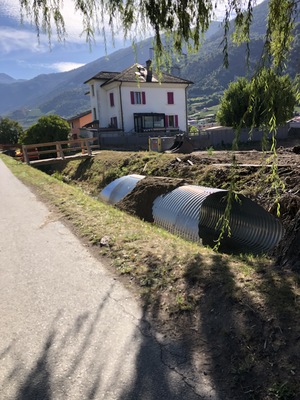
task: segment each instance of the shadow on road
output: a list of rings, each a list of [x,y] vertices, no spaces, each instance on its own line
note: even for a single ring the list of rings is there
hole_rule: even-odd
[[[69,398],[80,399],[96,399],[97,390],[101,383],[101,364],[105,362],[101,353],[101,339],[98,335],[103,310],[107,307],[113,287],[112,286],[97,309],[79,314],[71,326],[64,324],[64,311],[60,310],[54,318],[41,350],[29,370],[29,363],[23,360],[18,359],[16,348],[18,344],[14,341],[1,355],[0,360],[10,356],[15,364],[2,383],[2,390],[8,389],[12,385],[18,386],[17,391],[13,398],[20,400],[45,400]],[[73,384],[75,384],[74,396],[72,392],[74,389]],[[99,335],[105,331],[103,328]]]
[[[0,360],[10,356],[12,368],[2,382],[3,393],[8,393],[13,385],[16,389],[13,398],[19,400],[86,399],[113,399],[132,400],[136,399],[151,400],[157,399],[174,400],[193,400],[199,398],[174,369],[168,365],[164,349],[154,337],[149,323],[143,317],[139,322],[124,306],[121,299],[114,299],[114,289],[112,285],[99,305],[96,309],[80,313],[72,322],[66,322],[65,310],[60,310],[54,318],[42,343],[40,351],[34,356],[25,354],[19,359],[20,344],[13,342],[2,352]],[[121,323],[119,315],[108,317],[110,302],[118,302],[125,315]],[[124,322],[126,318],[130,321],[131,328],[129,334]]]

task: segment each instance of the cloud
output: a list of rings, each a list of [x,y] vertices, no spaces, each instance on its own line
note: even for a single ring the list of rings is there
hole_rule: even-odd
[[[64,20],[67,34],[66,39],[67,42],[78,43],[82,44],[86,42],[86,37],[83,26],[83,19],[81,13],[75,10],[74,4],[74,0],[63,0],[61,10]],[[20,13],[20,5],[19,0],[0,0],[0,10],[1,14],[7,16],[19,24],[21,20]],[[26,29],[32,29],[32,32],[36,35],[34,24],[32,24],[32,28],[30,28],[31,19],[24,14],[24,23],[26,23]],[[124,37],[123,31],[116,26],[115,38],[119,38]],[[57,38],[56,35],[55,25],[53,21],[52,26],[52,37],[51,41],[55,42]],[[103,34],[100,32],[95,32],[95,39],[97,43],[99,40],[103,41]],[[107,27],[106,31],[107,35],[107,40],[111,42],[111,31],[107,21]],[[106,20],[108,21],[109,16],[106,16]],[[20,24],[19,28],[23,28]]]
[[[46,71],[53,73],[54,72],[66,72],[80,67],[85,65],[84,63],[70,62],[57,62],[53,63],[41,62],[31,62],[27,60],[18,60],[17,63],[20,67],[28,69],[29,68],[37,70],[39,70],[41,74],[46,72],[42,72],[43,70]]]
[[[67,62],[66,62],[60,62],[49,65],[48,67],[55,70],[59,72],[66,72],[80,67],[86,64],[81,63]]]
[[[1,13],[15,18],[16,16],[19,20],[20,18],[20,5],[19,0],[0,0],[0,3]]]
[[[49,46],[42,36],[40,42],[38,42],[35,33],[24,30],[17,29],[6,27],[0,27],[0,53],[4,54],[8,54],[14,51],[18,51],[25,50],[29,51],[33,53],[44,53],[49,51]]]
[[[75,10],[74,4],[75,0],[65,0],[61,2],[61,11],[63,16],[67,34],[65,38],[66,43],[86,44],[86,32],[84,32],[83,22],[83,18],[80,12]],[[100,27],[100,32],[96,30],[94,36],[95,44],[103,44],[106,40],[108,48],[112,46],[114,41],[119,41],[124,40],[124,31],[115,18],[114,23],[114,34],[112,34],[111,28],[108,23],[109,19],[109,15],[104,15],[104,25],[105,35],[101,26]],[[21,19],[20,14],[20,0],[0,0],[0,14],[11,18],[20,29],[23,27],[20,24]],[[24,14],[24,23],[26,23],[26,29],[28,29],[36,35],[34,23]],[[154,32],[151,32],[144,34],[141,27],[136,29],[135,33],[139,36],[141,40],[148,36],[152,36]],[[52,33],[51,42],[56,44],[57,38],[54,21],[52,24]]]

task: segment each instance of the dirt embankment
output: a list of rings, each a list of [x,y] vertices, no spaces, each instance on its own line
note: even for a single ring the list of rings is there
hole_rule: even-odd
[[[145,221],[149,222],[153,222],[152,206],[155,199],[159,196],[166,194],[180,186],[184,185],[187,182],[183,179],[146,177],[146,178],[139,181],[135,189],[121,201],[116,205],[121,209],[134,215]]]
[[[119,203],[118,207],[131,213],[146,221],[153,222],[152,211],[152,203],[157,196],[165,194],[186,183],[197,184],[212,187],[227,189],[232,179],[235,181],[236,189],[262,206],[276,216],[278,211],[285,230],[284,238],[273,252],[277,265],[300,269],[300,156],[296,147],[284,148],[278,148],[275,171],[272,166],[273,157],[271,153],[262,153],[258,151],[243,151],[235,152],[217,151],[210,155],[206,152],[195,152],[189,155],[179,155],[152,173],[161,177],[149,176],[139,182],[134,190]],[[232,171],[231,164],[234,158],[238,167]],[[278,188],[279,203],[275,201],[276,197],[276,184]]]

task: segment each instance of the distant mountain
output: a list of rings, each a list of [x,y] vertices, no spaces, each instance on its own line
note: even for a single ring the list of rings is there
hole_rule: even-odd
[[[9,84],[15,82],[20,82],[24,80],[17,80],[8,75],[4,73],[0,73],[0,85],[1,83],[5,84]]]
[[[114,52],[106,57],[102,57],[77,69],[68,72],[42,75],[30,80],[19,82],[3,83],[0,76],[0,114],[8,116],[19,121],[26,127],[34,123],[39,116],[51,113],[57,113],[66,119],[90,108],[89,96],[85,95],[88,87],[82,83],[101,71],[121,71],[136,62],[144,64],[147,59],[151,57],[152,38],[139,42],[135,50],[131,46]],[[251,29],[251,41],[250,45],[251,57],[247,67],[246,58],[246,47],[230,45],[229,60],[230,65],[228,69],[224,69],[223,62],[222,41],[224,32],[219,23],[214,22],[206,34],[206,39],[199,52],[182,58],[180,62],[174,62],[173,73],[190,80],[195,83],[189,88],[189,98],[196,98],[216,94],[220,96],[227,87],[229,83],[239,76],[251,75],[261,56],[264,35],[266,30],[267,0],[254,8],[253,22]],[[294,56],[289,64],[289,73],[294,76],[298,68],[299,41],[295,40]]]
[[[9,84],[0,83],[0,114],[19,120],[25,125],[31,124],[34,116],[38,117],[42,114],[55,113],[67,118],[87,109],[89,109],[90,105],[89,97],[85,95],[87,87],[83,82],[90,78],[101,70],[106,70],[121,71],[138,60],[144,63],[149,57],[149,48],[152,47],[151,42],[151,38],[138,44],[135,52],[132,47],[117,51],[106,57],[102,57],[97,60],[79,68],[71,71],[60,73],[40,75],[32,79],[22,82],[13,82]],[[27,116],[30,121],[25,121]]]
[[[247,52],[246,45],[235,45],[229,40],[229,68],[224,68],[224,58],[222,41],[224,37],[224,31],[222,28],[209,38],[198,53],[190,56],[186,65],[182,65],[182,76],[187,77],[194,82],[189,91],[189,96],[194,97],[213,94],[214,93],[222,93],[227,88],[229,83],[233,81],[240,76],[251,76],[261,58],[263,47],[263,41],[266,30],[266,17],[268,13],[268,0],[255,7],[253,11],[253,21],[250,33],[251,40],[249,44],[250,52],[250,57],[247,61]],[[229,39],[234,29],[233,23],[228,35]]]

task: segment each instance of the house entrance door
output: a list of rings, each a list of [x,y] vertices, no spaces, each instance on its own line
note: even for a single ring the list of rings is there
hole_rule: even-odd
[[[134,118],[134,122],[135,132],[142,132],[142,116],[140,115],[135,115]]]

